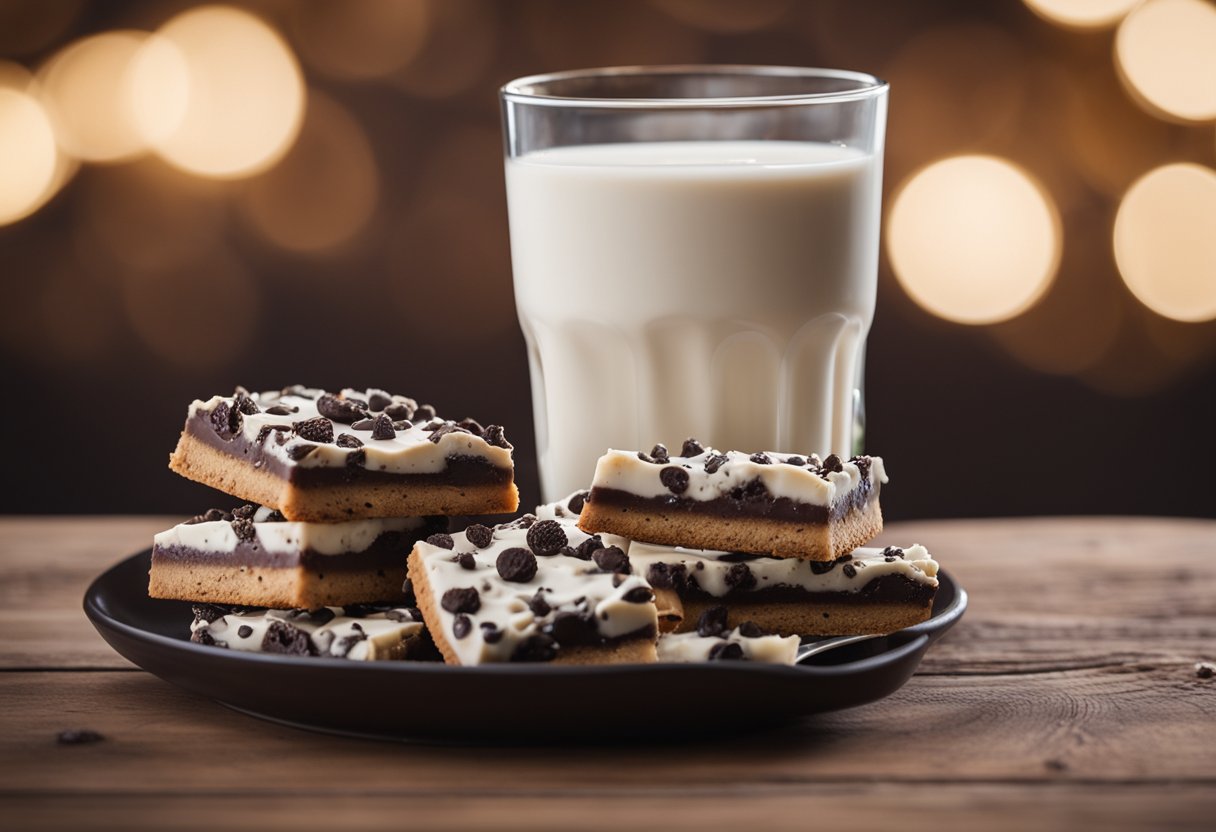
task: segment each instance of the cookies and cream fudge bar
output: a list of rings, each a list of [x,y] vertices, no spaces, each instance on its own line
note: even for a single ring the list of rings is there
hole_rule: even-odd
[[[149,582],[150,597],[281,608],[314,608],[325,606],[409,600],[404,588],[407,556],[415,541],[447,526],[445,518],[382,518],[322,524],[286,520],[280,513],[269,508],[246,505],[225,513],[214,509],[154,536]]]
[[[515,511],[519,500],[513,478],[512,448],[499,425],[484,427],[472,418],[457,422],[438,418],[433,407],[376,389],[327,391],[296,386],[277,392],[251,393],[239,387],[233,395],[193,401],[177,446],[169,460],[172,471],[242,499],[275,508],[292,520],[330,522],[357,518],[502,513]]]
[[[560,664],[594,664],[655,661],[658,617],[653,591],[644,578],[633,574],[626,551],[611,540],[580,531],[572,518],[541,519],[528,513],[515,521],[491,527],[475,523],[459,534],[437,534],[416,545],[409,558],[409,575],[420,609],[436,646],[449,664],[468,665],[501,662],[550,662]]]
[[[822,561],[831,561],[870,541],[882,530],[879,489],[887,480],[881,457],[860,456],[845,460],[833,454],[821,460],[814,454],[720,452],[688,439],[677,457],[658,444],[650,453],[610,450],[599,459],[579,527],[587,531],[615,533],[636,541]]]
[[[699,617],[696,629],[688,632],[661,634],[656,648],[660,662],[745,661],[795,664],[800,640],[797,635],[782,636],[765,634],[759,626],[747,620],[732,629],[728,625],[728,611],[724,606],[707,608]]]
[[[847,635],[891,632],[928,620],[937,588],[938,564],[923,546],[860,548],[833,561],[823,562],[687,549],[635,542],[630,546],[630,560],[635,574],[646,578],[655,590],[659,603],[672,608],[677,597],[684,614],[680,620],[664,619],[661,629],[682,632],[695,628],[704,611],[721,606],[728,611],[730,627],[752,621],[764,632],[788,635]]]
[[[191,626],[191,642],[243,651],[370,661],[403,659],[426,654],[425,626],[417,609],[405,607],[386,607],[324,606],[313,609],[229,610],[209,604],[198,604],[193,606],[194,620]]]

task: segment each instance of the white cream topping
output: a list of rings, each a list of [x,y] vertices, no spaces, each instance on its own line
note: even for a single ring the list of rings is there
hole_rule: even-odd
[[[482,458],[498,468],[512,469],[511,450],[489,444],[480,436],[465,432],[452,432],[441,436],[437,442],[431,442],[432,433],[423,429],[433,419],[419,418],[411,427],[396,431],[392,439],[374,439],[371,430],[354,430],[350,424],[333,423],[335,440],[343,432],[361,440],[366,470],[401,474],[442,472],[446,467],[448,456],[470,456]],[[248,442],[256,444],[258,435],[265,427],[274,425],[287,426],[319,416],[316,399],[326,391],[305,388],[299,395],[274,391],[250,394],[251,398],[261,412],[242,416],[240,432]],[[270,431],[261,444],[264,452],[285,465],[306,468],[346,466],[349,455],[356,449],[304,439],[289,430],[285,432]],[[190,405],[189,416],[201,414],[205,420],[219,404],[233,405],[234,397],[214,396],[206,401],[196,400]],[[316,449],[298,461],[290,456],[291,449],[303,445],[315,445]],[[374,391],[358,391],[342,390],[342,396],[354,396],[366,402]],[[292,413],[283,416],[266,413],[266,409],[275,406],[294,408]],[[401,396],[392,396],[393,403],[415,406],[415,401]],[[281,445],[275,434],[288,439]]]
[[[770,452],[764,452],[771,461],[768,465],[752,461],[752,454],[735,451],[721,453],[708,447],[703,453],[688,457],[672,456],[664,462],[642,460],[637,452],[611,449],[598,460],[592,487],[619,490],[642,498],[669,497],[699,501],[707,501],[728,495],[731,491],[759,480],[772,496],[812,505],[829,506],[855,489],[867,478],[876,487],[888,481],[881,457],[869,457],[871,464],[866,475],[855,462],[842,461],[841,471],[827,473],[825,479],[817,465],[790,464],[791,459],[818,462],[818,456]],[[661,471],[673,467],[683,470],[687,476],[687,487],[677,492],[662,482]],[[712,456],[725,456],[725,460],[712,474],[706,470],[706,463]]]
[[[422,622],[414,619],[416,611],[406,608],[398,608],[355,617],[346,615],[343,607],[326,607],[335,617],[322,623],[300,611],[272,610],[229,613],[209,622],[197,618],[191,626],[192,635],[204,632],[217,642],[230,649],[263,653],[265,636],[277,620],[307,634],[318,655],[364,661],[390,658],[389,651],[406,639],[418,636],[424,629]]]
[[[737,628],[718,636],[701,636],[694,632],[660,635],[657,646],[659,662],[698,662],[711,660],[711,651],[720,651],[727,645],[738,645],[742,653],[737,659],[749,661],[794,664],[801,639],[796,635],[786,636],[767,635],[756,637],[743,637]]]
[[[528,531],[516,521],[493,528],[493,539],[486,548],[479,548],[463,533],[453,535],[454,550],[420,542],[416,546],[444,636],[463,665],[509,661],[517,648],[531,637],[550,635],[561,649],[560,628],[555,632],[549,628],[563,613],[583,616],[593,623],[600,639],[620,638],[645,629],[657,629],[657,612],[648,582],[638,575],[618,575],[601,570],[594,561],[563,554],[535,556],[536,574],[524,583],[504,580],[496,565],[503,552],[516,547],[532,551],[527,541]],[[565,533],[568,547],[577,548],[591,537],[577,528],[572,517],[558,517],[557,504],[539,509]],[[458,614],[442,608],[442,600],[447,591],[476,589],[479,609]],[[470,623],[464,637],[456,636],[457,617],[467,615]],[[621,539],[601,534],[602,545],[623,548]],[[465,554],[471,562],[472,569],[463,568],[459,562]],[[533,598],[542,598],[545,606],[534,605]]]
[[[725,596],[733,588],[727,581],[728,573],[740,562],[745,564],[756,581],[755,590],[777,587],[792,587],[811,592],[859,592],[871,581],[885,575],[896,574],[920,584],[937,587],[938,564],[923,545],[917,544],[901,549],[902,557],[887,553],[886,549],[863,547],[853,551],[848,561],[821,563],[792,558],[758,557],[742,561],[728,553],[663,546],[634,541],[630,549],[630,560],[635,573],[645,577],[653,565],[682,566],[701,590],[715,597]],[[821,574],[814,572],[830,565],[831,569]]]
[[[382,533],[412,531],[421,528],[427,521],[419,517],[370,519],[331,523],[316,523],[292,521],[266,521],[273,510],[260,506],[252,517],[256,544],[266,552],[276,554],[293,554],[307,550],[322,555],[340,555],[365,551]],[[240,542],[231,522],[220,520],[198,523],[183,523],[154,536],[154,546],[159,547],[181,547],[203,552],[232,553]]]

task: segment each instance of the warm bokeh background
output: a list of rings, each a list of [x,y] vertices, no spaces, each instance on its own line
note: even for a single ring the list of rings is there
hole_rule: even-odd
[[[893,480],[883,507],[894,518],[1045,513],[1216,514],[1216,9],[1209,0],[863,0],[545,0],[404,0],[400,2],[271,0],[219,7],[186,2],[7,0],[0,4],[0,340],[7,437],[4,512],[195,512],[225,499],[170,475],[164,464],[190,399],[246,387],[377,385],[432,401],[446,414],[502,422],[515,443],[526,501],[536,497],[526,362],[512,301],[496,88],[514,76],[598,64],[709,62],[834,66],[873,72],[892,82],[880,299],[867,360],[868,448],[887,457]]]

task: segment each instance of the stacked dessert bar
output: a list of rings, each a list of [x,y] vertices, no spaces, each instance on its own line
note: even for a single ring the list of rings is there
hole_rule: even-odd
[[[211,510],[155,536],[149,580],[150,596],[196,602],[192,640],[235,649],[373,660],[404,657],[423,651],[428,642],[406,576],[406,557],[417,540],[447,538],[445,515],[511,512],[518,507],[510,445],[499,426],[440,419],[431,406],[375,389],[332,392],[299,387],[253,395],[244,389],[191,404],[170,468],[247,503],[227,511]]]
[[[858,456],[845,460],[836,455],[720,452],[689,439],[676,457],[660,444],[649,453],[610,451],[599,460],[589,494],[577,503],[584,532],[620,535],[632,541],[628,551],[633,574],[646,578],[664,612],[659,629],[674,632],[705,630],[706,613],[711,613],[709,629],[718,631],[747,624],[763,632],[787,635],[844,635],[891,632],[928,619],[937,586],[937,563],[922,546],[865,548],[883,528],[878,494],[887,478],[880,457]]]

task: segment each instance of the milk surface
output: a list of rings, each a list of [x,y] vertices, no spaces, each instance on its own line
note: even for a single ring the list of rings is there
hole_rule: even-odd
[[[552,500],[588,484],[597,458],[608,448],[647,448],[658,441],[676,449],[688,435],[721,449],[852,453],[854,433],[853,404],[875,301],[881,165],[871,154],[831,144],[779,141],[616,143],[551,149],[508,160],[506,167],[516,303],[528,347],[544,500]]]

